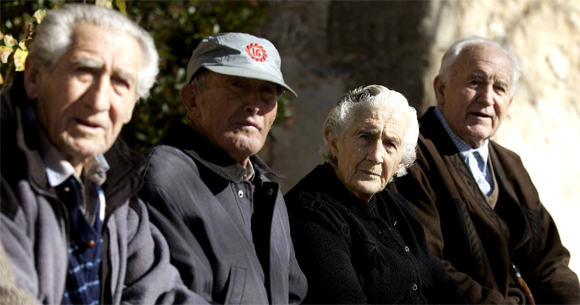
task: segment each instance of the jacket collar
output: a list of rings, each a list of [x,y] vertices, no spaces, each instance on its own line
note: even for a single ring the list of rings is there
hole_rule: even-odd
[[[233,159],[224,151],[216,146],[203,136],[189,126],[177,120],[170,120],[159,144],[163,144],[175,147],[181,150],[198,162],[202,164],[226,180],[233,182],[240,182],[243,175],[246,169]],[[257,155],[249,157],[256,172],[256,177],[267,172],[279,178],[284,178],[276,173],[265,164]]]
[[[40,137],[37,133],[36,121],[30,121],[31,116],[23,114],[22,112],[35,108],[35,101],[28,99],[23,86],[23,78],[22,74],[18,74],[14,80],[13,86],[5,91],[2,95],[2,146],[9,149],[3,149],[2,162],[2,175],[11,180],[13,176],[16,181],[26,177],[35,185],[44,191],[55,195],[56,193],[48,187],[48,183],[44,168],[45,168],[41,153]]]
[[[428,138],[432,139],[436,138],[437,140],[433,142],[441,155],[453,155],[459,152],[459,151],[445,130],[443,126],[439,120],[436,116],[434,111],[436,107],[430,107],[424,115],[419,119],[420,127],[420,137]]]
[[[332,166],[328,163],[324,163],[323,165],[320,165],[315,168],[314,175],[315,180],[319,180],[322,186],[321,188],[322,192],[326,194],[336,200],[336,201],[344,203],[349,206],[363,204],[367,202],[358,198],[348,191],[346,187],[338,177],[335,172]],[[316,183],[312,183],[313,186],[318,184]]]
[[[318,166],[302,180],[301,180],[297,186],[297,190],[304,191],[311,193],[317,193],[321,195],[330,197],[331,199],[350,210],[352,212],[364,218],[372,218],[377,217],[377,208],[376,202],[382,198],[381,194],[382,192],[375,193],[369,202],[360,199],[348,191],[347,187],[341,181],[336,174],[332,166],[328,163],[323,164]]]
[[[107,173],[107,179],[103,185],[103,187],[107,200],[106,215],[110,214],[119,206],[138,193],[144,183],[143,174],[145,166],[145,157],[129,148],[126,143],[119,138],[115,142],[111,148],[104,155],[111,169]]]

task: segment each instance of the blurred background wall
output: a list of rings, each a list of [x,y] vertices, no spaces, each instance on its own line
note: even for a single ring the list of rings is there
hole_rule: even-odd
[[[509,115],[493,139],[519,154],[538,190],[543,203],[555,219],[564,243],[572,253],[571,268],[580,274],[580,155],[580,3],[576,0],[434,0],[427,1],[269,1],[269,18],[253,32],[269,39],[278,47],[283,59],[283,73],[288,84],[299,93],[299,97],[293,100],[294,112],[292,119],[273,128],[272,139],[261,153],[274,169],[286,177],[281,183],[284,193],[322,161],[317,152],[323,141],[321,126],[329,110],[346,91],[362,85],[380,84],[403,93],[420,114],[435,103],[431,83],[438,71],[442,55],[452,42],[466,35],[473,34],[497,40],[511,48],[520,61],[523,75],[518,83]]]

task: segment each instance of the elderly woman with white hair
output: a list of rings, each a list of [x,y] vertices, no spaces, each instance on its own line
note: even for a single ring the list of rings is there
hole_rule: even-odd
[[[388,304],[465,303],[454,280],[450,278],[440,260],[432,254],[426,242],[423,227],[405,198],[385,188],[390,181],[406,174],[406,169],[414,163],[418,134],[418,123],[416,113],[401,94],[377,84],[349,91],[330,112],[324,124],[325,144],[320,151],[325,163],[318,166],[297,184],[285,197],[289,213],[293,240],[298,261],[309,282],[309,290],[304,303],[349,303],[353,304],[374,303]]]

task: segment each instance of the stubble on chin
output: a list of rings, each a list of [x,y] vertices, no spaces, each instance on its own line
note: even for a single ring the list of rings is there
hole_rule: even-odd
[[[265,137],[263,137],[258,133],[254,134],[246,132],[233,132],[225,135],[225,139],[228,144],[229,149],[233,149],[238,154],[248,155],[248,157],[260,151],[264,145],[265,141]]]
[[[113,143],[108,143],[105,136],[74,137],[69,134],[66,134],[61,137],[61,140],[57,147],[61,153],[67,160],[72,161],[79,162],[100,153],[105,153],[109,150]]]

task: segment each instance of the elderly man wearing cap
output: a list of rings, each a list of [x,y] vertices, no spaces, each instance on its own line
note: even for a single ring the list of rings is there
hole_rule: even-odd
[[[187,69],[187,84],[181,89],[181,99],[188,112],[188,125],[172,120],[160,142],[147,152],[148,164],[145,174],[146,184],[141,193],[141,198],[147,202],[152,220],[164,234],[170,245],[172,263],[178,268],[185,283],[192,290],[213,302],[257,304],[278,303],[299,303],[307,292],[306,280],[296,261],[289,230],[287,211],[278,184],[268,180],[263,173],[276,174],[255,154],[263,147],[268,133],[276,117],[278,96],[286,90],[295,97],[294,91],[284,82],[280,69],[281,59],[275,47],[268,40],[241,33],[224,33],[204,39],[193,53]]]

